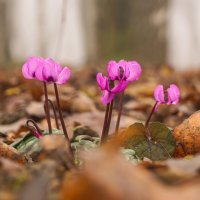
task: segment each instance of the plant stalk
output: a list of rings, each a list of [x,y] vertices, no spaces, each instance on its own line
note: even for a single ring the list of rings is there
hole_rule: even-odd
[[[108,126],[107,121],[108,123],[108,117],[109,113],[110,103],[108,103],[106,107],[106,110],[104,120],[103,128],[101,138],[101,142],[105,141],[106,137],[107,137],[106,134],[107,124]]]
[[[55,118],[56,128],[59,129],[59,126],[58,119],[55,107],[53,103],[49,98],[48,101],[48,102],[51,107],[53,111],[54,117]],[[46,106],[44,103],[44,107],[46,113]]]
[[[119,129],[120,122],[122,110],[124,97],[124,90],[120,95],[120,100],[119,105],[118,116],[115,129],[115,133],[117,134]]]
[[[155,110],[156,107],[158,103],[157,100],[153,107],[148,118],[147,119],[146,123],[145,124],[145,128],[147,128],[149,124],[150,120],[152,116],[155,111]]]
[[[107,139],[108,135],[110,127],[111,120],[113,107],[114,100],[112,100],[110,104],[108,115],[107,121],[106,132],[106,137]]]
[[[44,81],[44,87],[45,101],[45,105],[46,109],[45,113],[48,126],[49,134],[52,134],[52,127],[50,117],[50,113],[48,99],[47,85]]]
[[[56,99],[57,105],[58,110],[61,123],[63,131],[64,134],[67,141],[69,142],[69,139],[67,131],[63,117],[61,109],[59,97],[58,90],[56,83],[54,83],[54,87]]]

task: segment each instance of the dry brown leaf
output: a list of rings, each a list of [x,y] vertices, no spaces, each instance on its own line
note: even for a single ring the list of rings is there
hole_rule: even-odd
[[[22,168],[23,167],[19,164],[15,162],[14,162],[11,160],[1,157],[0,160],[0,169],[3,170],[10,172],[9,171],[21,170]]]
[[[22,155],[14,148],[2,142],[0,142],[0,156],[6,158],[10,159],[19,163],[26,163],[26,158]]]
[[[27,120],[28,119],[23,118],[14,123],[6,125],[0,125],[0,131],[3,132],[10,132],[14,131],[17,132],[20,128],[20,127],[25,125]]]
[[[99,150],[95,152],[89,153],[83,157],[86,163],[82,169],[78,170],[66,175],[61,192],[61,199],[64,200],[66,199],[71,200],[90,200],[88,199],[97,200],[134,200],[161,200],[178,200],[176,199],[186,200],[190,199],[197,200],[199,199],[199,183],[187,184],[178,186],[170,187],[161,183],[149,172],[142,167],[134,166],[119,155],[118,154],[109,152],[107,148]]]
[[[182,123],[174,129],[173,134],[176,141],[182,144],[185,150],[185,152],[184,152],[182,147],[179,145],[177,146],[175,155],[178,157],[182,157],[185,156],[185,153],[188,154],[195,154],[200,153],[200,111],[198,111],[193,114],[187,119],[182,122],[184,123]]]
[[[45,116],[44,109],[44,104],[41,102],[32,101],[26,108],[26,111],[29,116],[34,117],[43,118]]]

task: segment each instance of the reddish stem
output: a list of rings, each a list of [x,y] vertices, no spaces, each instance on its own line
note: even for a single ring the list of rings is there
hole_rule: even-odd
[[[50,118],[50,114],[48,100],[48,98],[47,85],[44,81],[44,89],[45,99],[46,113],[45,111],[46,119],[48,124],[49,134],[52,134],[52,128]]]
[[[56,99],[57,105],[58,110],[61,123],[64,135],[65,135],[65,137],[69,143],[69,139],[67,131],[63,117],[61,109],[59,97],[58,90],[56,83],[54,83],[54,87]]]
[[[119,129],[120,122],[122,110],[123,104],[124,94],[124,90],[120,95],[120,100],[119,105],[118,116],[115,129],[115,133],[117,134]]]
[[[106,111],[105,114],[103,127],[101,139],[101,142],[105,141],[105,140],[107,136],[106,135],[106,131],[107,127],[108,117],[110,104],[109,102],[106,107]]]
[[[48,103],[49,103],[53,111],[54,116],[56,124],[56,128],[59,129],[59,126],[58,119],[55,107],[53,103],[50,99],[48,99]],[[44,109],[46,113],[46,106],[44,103]]]
[[[145,128],[147,128],[149,124],[150,120],[152,116],[155,111],[156,107],[158,103],[157,100],[153,107],[148,118],[147,119],[147,120],[145,124]]]
[[[112,100],[110,104],[108,115],[107,121],[106,132],[106,137],[107,139],[108,135],[110,127],[111,120],[113,107],[114,100]]]

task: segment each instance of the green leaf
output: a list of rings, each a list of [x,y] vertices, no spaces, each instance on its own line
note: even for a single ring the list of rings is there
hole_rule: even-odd
[[[142,160],[145,156],[146,157],[152,160],[165,160],[172,156],[175,150],[175,139],[174,139],[170,129],[166,126],[165,125],[158,122],[152,122],[154,123],[150,123],[148,129],[146,129],[142,123],[136,123],[130,126],[124,133],[123,146],[128,149],[133,149],[138,157]],[[149,133],[151,137],[147,137],[147,133]]]
[[[29,132],[27,135],[22,138],[11,144],[11,146],[17,149],[20,153],[30,155],[30,156],[34,154],[35,153],[39,153],[41,151],[41,147],[39,145],[39,139],[35,137],[32,133]],[[63,134],[63,132],[57,129],[53,129],[52,132],[52,134]],[[42,135],[47,135],[50,134],[46,131],[42,131]]]

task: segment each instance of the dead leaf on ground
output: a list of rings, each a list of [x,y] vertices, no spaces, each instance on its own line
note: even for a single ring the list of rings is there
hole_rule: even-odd
[[[185,156],[185,153],[188,154],[195,154],[200,153],[200,111],[198,111],[193,114],[187,119],[174,129],[173,133],[175,140],[181,144],[182,144],[182,146],[180,145],[177,146],[175,154],[177,157],[181,157]],[[182,147],[183,145],[183,149]]]
[[[125,200],[123,199],[130,200],[160,200],[162,197],[162,200],[178,200],[176,199],[186,200],[190,199],[197,200],[199,199],[199,182],[195,182],[192,184],[187,184],[181,185],[174,187],[170,187],[159,182],[152,173],[149,172],[142,167],[134,166],[117,153],[109,152],[105,149],[101,149],[88,153],[82,157],[86,163],[84,167],[79,170],[70,172],[66,174],[61,192],[61,199],[80,200],[78,199],[86,200],[90,199],[95,200]]]
[[[0,156],[6,158],[10,159],[19,163],[26,163],[26,158],[22,155],[14,148],[2,142],[0,142]]]

